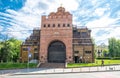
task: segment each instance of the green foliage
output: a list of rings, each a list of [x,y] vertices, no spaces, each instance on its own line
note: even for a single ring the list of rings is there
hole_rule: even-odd
[[[95,60],[95,63],[69,63],[68,62],[67,67],[88,67],[97,66],[101,66],[101,60]],[[113,65],[120,64],[120,60],[104,60],[104,65]]]
[[[113,60],[120,60],[120,57],[112,57],[114,58],[110,58]]]
[[[104,49],[103,52],[103,57],[108,57],[109,55],[109,51],[106,49]]]
[[[101,60],[99,59],[109,60],[112,58],[110,57],[99,57],[95,59]]]
[[[17,59],[19,59],[20,47],[21,43],[22,42],[16,39],[13,38],[9,39],[9,40],[11,48],[11,52],[10,52],[12,56],[13,57],[11,57],[14,62],[17,62]]]
[[[23,68],[27,68],[27,63],[12,63],[8,62],[10,63],[0,63],[0,69],[16,69]],[[38,64],[30,63],[29,66],[29,68],[35,68],[37,65]]]
[[[95,59],[99,60],[103,60],[101,59],[106,60],[120,60],[120,57],[99,57]]]
[[[109,51],[109,55],[112,57],[120,57],[120,40],[115,38],[110,38],[109,41],[109,47],[108,45]]]
[[[11,39],[6,39],[0,42],[0,62],[3,61],[3,62],[12,61],[17,62],[18,58],[19,58],[20,48],[21,41],[14,38],[9,38]]]
[[[10,60],[9,56],[10,54],[9,49],[10,51],[10,46],[8,41],[3,41],[2,43],[1,41],[1,45],[2,47],[0,49],[0,60],[2,60],[4,62],[6,62],[9,58]]]

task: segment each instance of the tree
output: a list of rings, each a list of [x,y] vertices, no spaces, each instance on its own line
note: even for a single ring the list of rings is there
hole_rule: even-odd
[[[21,41],[14,38],[9,38],[8,40],[7,36],[6,38],[3,38],[5,39],[0,42],[0,61],[6,62],[7,61],[12,61],[16,62],[17,61],[19,57],[20,49]]]
[[[103,52],[103,57],[108,57],[109,55],[108,51],[109,52],[107,49],[104,49]]]
[[[8,40],[8,35],[3,35],[5,36],[0,35],[0,38],[2,38],[2,40],[0,44],[1,48],[0,46],[0,61],[6,62],[7,60],[8,62],[9,56],[8,57],[9,53],[10,46]]]
[[[120,57],[120,40],[115,38],[110,38],[109,40],[109,44],[108,49],[109,47],[109,53],[111,57]]]
[[[117,40],[117,46],[116,50],[117,48],[116,56],[119,57],[120,57],[120,40]]]
[[[20,47],[22,41],[18,40],[14,38],[13,38],[9,39],[9,40],[11,48],[11,50],[10,51],[12,60],[15,62],[19,59]]]

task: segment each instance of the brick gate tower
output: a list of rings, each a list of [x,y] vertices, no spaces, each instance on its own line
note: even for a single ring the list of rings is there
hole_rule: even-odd
[[[47,16],[42,16],[41,19],[41,28],[35,28],[33,29],[33,33],[27,38],[26,38],[25,42],[22,43],[21,48],[20,59],[21,57],[21,62],[27,62],[28,60],[33,61],[31,60],[36,60],[40,62],[41,63],[45,64],[50,63],[55,63],[59,64],[61,63],[65,64],[66,62],[71,63],[69,62],[78,63],[90,63],[94,62],[94,44],[92,41],[91,34],[91,30],[89,29],[85,26],[77,26],[72,24],[72,14],[68,13],[70,12],[65,11],[65,8],[63,7],[59,7],[57,10],[57,12],[52,12]],[[31,53],[31,57],[29,60],[28,57],[28,53]]]
[[[73,31],[72,22],[72,14],[71,14],[68,12],[66,12],[64,7],[59,7],[57,10],[57,12],[52,12],[47,16],[42,16],[41,25],[40,41],[40,45],[39,58],[40,62],[44,63],[47,62],[73,62],[73,50],[72,41],[73,33],[72,29]]]

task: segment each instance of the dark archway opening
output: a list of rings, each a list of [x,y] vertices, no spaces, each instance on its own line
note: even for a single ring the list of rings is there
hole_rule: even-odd
[[[79,58],[80,57],[76,56],[73,58],[75,59],[75,63],[79,63]]]
[[[48,48],[48,62],[51,63],[65,63],[66,57],[66,48],[63,42],[59,41],[55,41],[51,42]]]

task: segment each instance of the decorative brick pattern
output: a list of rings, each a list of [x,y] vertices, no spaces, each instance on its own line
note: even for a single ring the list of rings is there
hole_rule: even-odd
[[[40,45],[41,45],[40,48],[40,54],[39,52],[40,56],[39,54],[40,57],[39,58],[41,62],[47,62],[48,46],[49,48],[50,43],[56,40],[60,41],[64,43],[66,47],[66,61],[68,62],[72,62],[73,60],[73,54],[72,39],[73,34],[72,29],[72,16],[69,12],[65,12],[65,9],[63,7],[59,7],[57,12],[55,13],[51,12],[53,13],[50,13],[50,16],[49,14],[47,19],[47,16],[42,16],[41,32]]]

